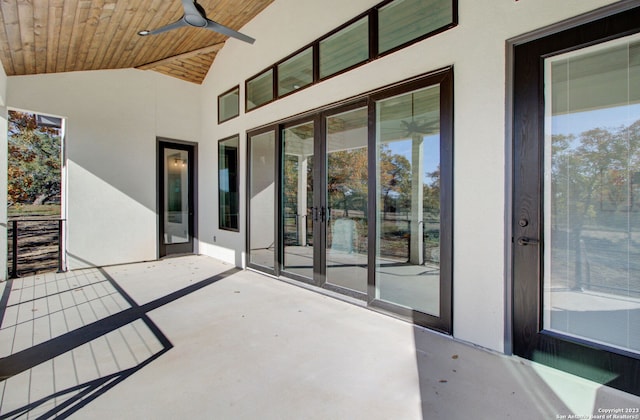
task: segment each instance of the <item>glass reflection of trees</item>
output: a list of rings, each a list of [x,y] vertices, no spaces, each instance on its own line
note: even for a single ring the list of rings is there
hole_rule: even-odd
[[[283,193],[284,227],[285,232],[284,239],[286,245],[313,245],[312,228],[312,220],[309,211],[313,205],[313,161],[312,157],[306,157],[306,179],[307,199],[306,208],[299,208],[298,197],[298,178],[300,174],[300,167],[298,155],[285,155],[283,166],[283,182],[284,186]],[[298,223],[307,223],[306,238],[298,238]]]
[[[562,284],[572,289],[595,289],[617,294],[640,297],[640,237],[638,233],[640,226],[640,119],[629,126],[616,129],[595,128],[577,135],[556,135],[552,136],[551,183],[551,213],[552,277],[557,287]]]
[[[327,214],[330,219],[348,218],[355,222],[355,236],[352,251],[362,254],[367,253],[368,221],[367,213],[368,205],[367,201],[368,193],[368,163],[367,146],[348,150],[333,151],[328,154],[327,163],[327,183],[328,205]],[[329,229],[327,233],[328,246],[331,247],[333,239],[333,229]]]
[[[366,148],[333,152],[328,155],[329,175],[327,189],[330,209],[337,217],[366,218],[367,212],[367,179],[368,169]],[[412,196],[412,167],[406,156],[393,152],[389,145],[383,143],[380,147],[380,185],[381,195],[380,208],[383,224],[387,221],[408,221]],[[440,171],[439,166],[435,171],[426,173],[423,185],[423,209],[425,222],[429,222],[439,224],[440,208]],[[381,251],[384,256],[408,257],[408,226],[395,224],[394,232],[388,231],[383,242]],[[425,232],[425,245],[427,249],[439,245],[439,228],[435,232]],[[366,236],[364,230],[361,235]],[[367,243],[361,240],[362,245]]]
[[[383,235],[380,244],[380,254],[384,257],[409,258],[410,225],[409,216],[411,212],[412,192],[412,166],[408,158],[401,154],[394,153],[389,145],[384,143],[380,145],[379,154],[380,209]],[[422,181],[423,199],[423,218],[425,226],[435,226],[434,228],[424,227],[423,232],[423,242],[426,260],[432,262],[438,262],[437,252],[432,250],[439,247],[440,199],[440,169],[439,164],[436,170],[426,173]]]
[[[327,189],[329,196],[329,206],[332,210],[337,211],[342,210],[342,217],[351,217],[355,215],[349,214],[349,210],[356,211],[358,215],[364,218],[367,210],[367,200],[368,174],[367,147],[357,149],[331,152],[328,156],[328,171]]]

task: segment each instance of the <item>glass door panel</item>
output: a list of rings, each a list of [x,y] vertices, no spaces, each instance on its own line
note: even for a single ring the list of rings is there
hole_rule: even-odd
[[[314,122],[309,122],[283,129],[282,134],[283,145],[282,178],[283,189],[282,198],[283,254],[283,270],[302,276],[308,279],[313,279],[314,267],[314,247],[313,218],[319,219],[321,210],[313,207],[314,192],[313,180],[314,153]]]
[[[640,36],[637,35],[545,59],[545,154],[544,227],[544,329],[640,354],[640,224]]]
[[[367,294],[368,216],[367,210],[368,184],[368,127],[367,108],[361,108],[331,116],[326,118],[326,194],[327,199],[326,242],[326,283]]]
[[[275,176],[275,131],[270,131],[265,133],[251,136],[249,142],[249,180],[248,184],[249,194],[249,263],[271,269],[275,269],[275,251],[276,247],[275,236],[275,211],[276,207],[275,200],[276,189]]]
[[[164,152],[165,165],[164,202],[164,213],[163,217],[164,227],[164,245],[187,243],[190,241],[189,230],[189,185],[188,168],[189,162],[187,150],[178,150],[165,147]]]
[[[377,180],[376,299],[435,316],[440,316],[440,85],[433,86],[376,102],[376,176]]]
[[[160,140],[158,151],[158,187],[159,207],[158,211],[160,218],[158,227],[159,233],[158,248],[160,257],[172,254],[192,253],[194,249],[194,205],[194,192],[193,188],[195,175],[193,168],[195,149],[192,145],[169,143]]]

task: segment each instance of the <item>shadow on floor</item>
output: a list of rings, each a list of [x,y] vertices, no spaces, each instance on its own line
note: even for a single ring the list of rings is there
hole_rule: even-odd
[[[2,352],[9,355],[0,359],[0,419],[21,417],[54,418],[66,418],[169,351],[174,346],[156,324],[148,317],[148,313],[238,272],[237,268],[230,269],[142,305],[136,303],[105,270],[98,268],[49,277],[43,284],[37,284],[34,278],[7,282],[0,301],[0,340],[11,344],[11,349]],[[46,314],[42,315],[41,307],[46,307]]]
[[[92,401],[152,362],[169,350],[171,346],[165,348],[140,364],[134,367],[59,391],[55,393],[39,399],[24,406],[7,413],[0,415],[0,419],[17,418],[31,413],[36,414],[38,419],[58,418],[62,419],[67,418],[88,404]],[[44,406],[45,413],[35,411],[41,409]],[[53,405],[49,410],[47,408]]]

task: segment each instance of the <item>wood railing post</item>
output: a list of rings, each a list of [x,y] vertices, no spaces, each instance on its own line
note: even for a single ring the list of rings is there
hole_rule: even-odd
[[[12,247],[13,245],[12,254],[12,273],[11,278],[14,279],[19,277],[17,272],[18,258],[18,221],[13,219],[12,224]]]
[[[63,225],[64,221],[65,220],[61,219],[58,222],[58,235],[59,233],[58,240],[58,271],[59,273],[64,272],[63,261]]]

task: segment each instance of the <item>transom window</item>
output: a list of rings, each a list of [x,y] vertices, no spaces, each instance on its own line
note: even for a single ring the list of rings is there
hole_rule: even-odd
[[[218,97],[218,123],[221,123],[236,117],[239,115],[239,99],[240,95],[239,90],[239,85],[226,92]]]
[[[271,102],[274,98],[273,77],[274,72],[272,68],[263,72],[246,82],[246,110],[249,111],[255,108]]]
[[[381,7],[378,14],[378,53],[384,53],[423,37],[453,22],[453,10],[451,1],[447,0],[396,0]]]
[[[247,91],[245,110],[249,111],[318,82],[339,74],[451,28],[457,25],[457,0],[386,0],[315,41],[246,81]]]
[[[278,95],[281,96],[289,93],[313,83],[313,53],[312,48],[308,48],[278,65]]]
[[[320,69],[319,74],[321,79],[332,75],[365,61],[369,58],[369,44],[368,40],[369,26],[369,21],[368,17],[364,17],[349,25],[319,42],[319,65]]]

